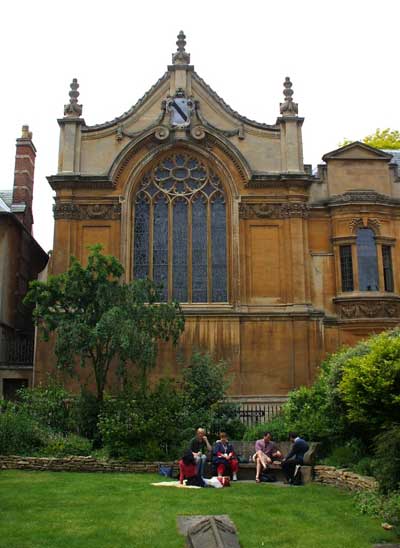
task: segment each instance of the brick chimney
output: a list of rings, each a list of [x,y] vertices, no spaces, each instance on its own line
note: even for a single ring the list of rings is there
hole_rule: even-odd
[[[29,130],[29,126],[25,125],[22,128],[22,136],[16,140],[16,150],[14,180],[13,195],[11,210],[25,226],[30,233],[32,230],[33,220],[32,207],[34,178],[34,174],[36,151],[32,141],[32,134]]]

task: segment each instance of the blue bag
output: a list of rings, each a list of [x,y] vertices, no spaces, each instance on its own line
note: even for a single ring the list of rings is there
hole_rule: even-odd
[[[173,467],[171,466],[159,465],[159,474],[164,477],[169,477],[171,478],[173,474]]]

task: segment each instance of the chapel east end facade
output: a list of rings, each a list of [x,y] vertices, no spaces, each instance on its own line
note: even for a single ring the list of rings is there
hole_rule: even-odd
[[[248,401],[284,397],[291,388],[310,383],[324,355],[344,344],[352,344],[371,333],[397,325],[400,318],[400,206],[400,179],[391,155],[357,142],[326,154],[316,176],[303,162],[302,126],[289,77],[285,79],[280,114],[275,124],[268,125],[247,119],[230,108],[195,71],[185,47],[185,36],[181,31],[168,71],[129,111],[109,122],[87,127],[83,118],[76,79],[71,83],[70,100],[59,123],[61,132],[58,173],[47,179],[56,193],[54,210],[55,224],[52,270],[55,275],[67,269],[71,254],[85,261],[89,245],[101,242],[106,252],[117,256],[124,266],[126,279],[149,277],[163,284],[163,299],[177,298],[182,304],[187,323],[177,351],[188,357],[194,348],[205,349],[227,360],[233,373],[232,395]],[[175,349],[165,344],[160,350],[155,376],[179,375]],[[36,378],[41,380],[52,363],[50,348],[39,344],[36,362]]]

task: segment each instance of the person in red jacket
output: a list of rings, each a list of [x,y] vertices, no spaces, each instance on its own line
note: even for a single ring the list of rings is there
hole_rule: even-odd
[[[180,470],[179,480],[182,485],[185,479],[186,481],[186,485],[204,487],[205,484],[202,478],[198,476],[197,467],[195,459],[191,450],[185,452],[182,458],[179,462],[179,472]]]

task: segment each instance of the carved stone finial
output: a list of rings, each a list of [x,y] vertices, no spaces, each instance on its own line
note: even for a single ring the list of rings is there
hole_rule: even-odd
[[[294,102],[292,96],[293,96],[292,83],[289,77],[285,77],[284,88],[283,94],[285,98],[284,102],[280,104],[280,113],[284,116],[293,116],[297,115],[298,111],[298,104]]]
[[[27,125],[23,125],[22,127],[21,138],[23,139],[27,139],[31,140],[32,138],[32,132],[29,131],[29,126]]]
[[[186,44],[186,37],[183,31],[180,31],[177,37],[178,38],[176,43],[178,47],[177,52],[172,54],[172,63],[175,65],[185,65],[190,63],[190,54],[186,52],[185,48]]]
[[[78,92],[79,84],[75,77],[70,85],[70,89],[71,88],[69,92],[70,100],[69,104],[64,106],[64,115],[70,117],[77,117],[81,116],[82,112],[82,105],[78,104],[79,90]]]

